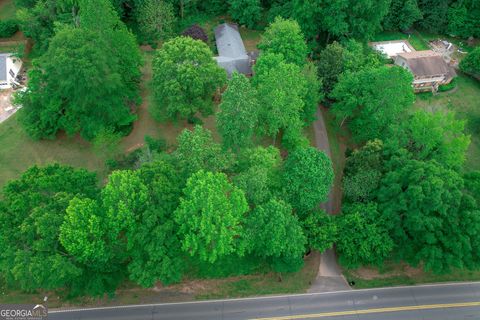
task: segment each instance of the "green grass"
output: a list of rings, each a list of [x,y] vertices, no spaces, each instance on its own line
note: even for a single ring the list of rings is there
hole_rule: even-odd
[[[430,49],[427,42],[420,37],[418,33],[414,33],[410,35],[410,36],[401,32],[389,31],[385,31],[376,35],[372,40],[373,42],[380,41],[403,40],[403,39],[408,40],[415,50],[426,50]]]
[[[15,5],[13,0],[0,0],[0,20],[9,19],[11,19],[15,17],[16,10]]]
[[[344,270],[344,274],[348,281],[355,281],[355,289],[373,288],[380,287],[423,284],[428,283],[433,283],[457,281],[480,281],[480,271],[474,271],[456,270],[444,275],[438,275],[430,273],[425,273],[421,272],[413,275],[406,275],[408,274],[389,276],[381,276],[377,278],[370,279],[366,279],[359,276],[353,271]]]
[[[71,165],[75,167],[84,167],[94,171],[98,171],[101,179],[105,173],[104,163],[105,159],[94,153],[91,144],[77,137],[70,138],[65,136],[61,136],[55,140],[51,140],[35,141],[29,138],[18,123],[17,114],[0,124],[0,144],[1,148],[0,157],[0,187],[4,185],[10,179],[18,178],[22,172],[34,164],[41,165],[45,165],[49,163],[56,162]]]
[[[430,93],[417,94],[417,99],[415,105],[419,108],[432,111],[443,110],[450,110],[455,112],[458,118],[466,120],[466,133],[471,134],[471,143],[467,153],[466,166],[466,171],[476,170],[480,170],[480,82],[463,74],[459,74],[457,78],[457,88],[450,92],[445,92],[434,95]]]
[[[282,274],[274,273],[262,274],[239,277],[230,281],[221,282],[214,288],[210,288],[209,292],[200,293],[194,297],[198,300],[228,298],[234,298],[274,294],[301,293],[305,293],[314,281],[317,275],[319,258],[318,254],[314,253],[305,259],[305,265],[299,272]]]

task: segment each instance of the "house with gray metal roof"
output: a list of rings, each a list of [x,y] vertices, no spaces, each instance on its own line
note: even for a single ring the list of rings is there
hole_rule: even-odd
[[[224,68],[229,76],[235,71],[243,74],[250,75],[252,74],[252,61],[246,50],[237,25],[233,24],[225,23],[215,27],[215,36],[218,55],[215,59],[220,67]]]
[[[22,61],[18,58],[14,56],[10,53],[0,53],[0,89],[7,89],[12,87],[12,85],[16,84],[16,78],[22,66]]]

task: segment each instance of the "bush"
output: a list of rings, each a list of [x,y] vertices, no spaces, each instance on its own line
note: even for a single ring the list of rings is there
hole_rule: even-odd
[[[453,78],[451,82],[447,84],[441,85],[438,87],[438,91],[440,92],[444,92],[449,91],[453,89],[457,86],[457,79],[455,78]]]
[[[0,38],[8,38],[14,35],[18,30],[18,25],[16,20],[2,20],[4,21],[0,21]]]
[[[162,138],[156,139],[150,136],[146,135],[144,138],[145,142],[148,147],[150,151],[155,152],[159,152],[166,151],[167,147],[167,143],[165,139]]]
[[[194,24],[182,32],[182,35],[190,37],[196,40],[200,40],[208,44],[208,36],[204,30],[199,26],[196,24]]]
[[[462,72],[469,74],[478,78],[480,75],[480,47],[477,47],[471,52],[460,62],[459,67]]]

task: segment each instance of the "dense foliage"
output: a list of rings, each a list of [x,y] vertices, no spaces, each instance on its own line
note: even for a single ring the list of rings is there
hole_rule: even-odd
[[[226,74],[213,59],[213,54],[209,48],[204,42],[187,37],[178,37],[164,43],[161,49],[157,51],[153,64],[153,88],[155,95],[155,104],[151,111],[154,117],[158,119],[178,119],[191,118],[199,111],[203,116],[213,113],[213,94],[226,82]]]
[[[96,2],[83,1],[80,10],[81,26],[77,28],[71,27],[62,27],[52,39],[47,52],[42,56],[33,62],[34,67],[29,74],[29,90],[21,97],[20,102],[24,107],[21,112],[21,121],[28,134],[35,139],[46,138],[54,138],[58,131],[62,130],[72,135],[78,132],[86,139],[92,139],[103,130],[123,131],[128,132],[129,127],[136,117],[130,111],[130,105],[139,101],[138,83],[140,76],[141,57],[133,36],[118,18],[107,0],[103,0],[103,6]]]
[[[480,47],[478,47],[471,52],[461,61],[459,66],[462,71],[468,74],[470,74],[477,77],[477,78],[480,77]]]

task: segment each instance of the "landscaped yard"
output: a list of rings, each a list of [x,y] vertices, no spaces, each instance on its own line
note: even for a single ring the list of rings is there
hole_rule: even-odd
[[[459,74],[457,81],[457,88],[450,92],[440,93],[433,95],[430,93],[425,93],[417,95],[416,106],[428,110],[436,111],[439,110],[451,110],[456,112],[458,118],[466,120],[466,132],[471,135],[471,144],[468,150],[466,162],[466,170],[480,170],[480,82],[463,74]]]

